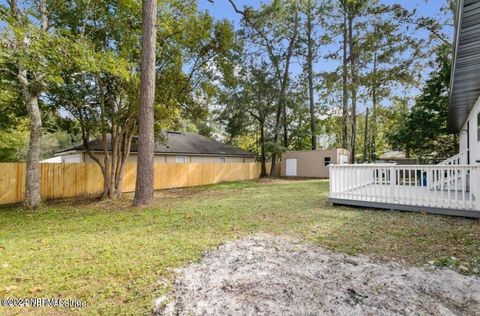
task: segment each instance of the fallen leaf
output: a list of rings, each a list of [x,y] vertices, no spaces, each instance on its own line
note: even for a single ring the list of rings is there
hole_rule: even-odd
[[[0,251],[6,250],[5,249],[5,247],[1,245],[0,246]]]
[[[7,286],[5,289],[6,292],[10,292],[10,291],[18,289],[18,286],[13,285],[11,286]]]
[[[42,287],[38,286],[39,287],[32,287],[34,288],[30,289],[30,293],[33,294],[37,293],[42,291]]]

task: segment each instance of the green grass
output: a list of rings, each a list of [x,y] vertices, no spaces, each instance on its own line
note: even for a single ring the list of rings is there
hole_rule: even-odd
[[[172,278],[172,269],[199,259],[204,252],[228,240],[259,232],[291,235],[336,251],[351,254],[366,254],[382,260],[397,260],[413,265],[423,265],[429,261],[448,266],[467,274],[478,273],[480,257],[480,221],[421,214],[333,207],[327,203],[328,182],[311,180],[299,181],[238,182],[181,190],[157,192],[154,206],[143,209],[130,208],[131,194],[113,202],[89,200],[50,202],[37,211],[27,211],[17,207],[0,207],[0,297],[55,297],[80,299],[88,303],[85,309],[74,311],[86,314],[144,314],[150,312],[153,298],[168,291],[168,284],[158,283],[159,279]],[[0,308],[0,314],[34,312],[34,310]],[[61,314],[65,311],[45,308],[42,313]]]

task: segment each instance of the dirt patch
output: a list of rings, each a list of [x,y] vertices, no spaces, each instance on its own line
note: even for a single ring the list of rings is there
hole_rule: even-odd
[[[224,244],[219,249],[206,254],[201,261],[178,270],[178,276],[171,295],[155,299],[155,314],[160,315],[311,315],[410,315],[479,315],[480,307],[480,278],[464,276],[447,269],[429,269],[406,267],[396,263],[381,263],[365,257],[353,257],[331,252],[319,247],[305,244],[298,240],[285,237],[276,237],[262,234]]]

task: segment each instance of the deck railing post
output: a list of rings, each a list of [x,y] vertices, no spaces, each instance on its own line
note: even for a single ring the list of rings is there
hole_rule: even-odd
[[[395,194],[396,182],[396,178],[395,167],[390,167],[390,193],[391,203],[394,203],[395,201]]]
[[[472,205],[474,210],[480,211],[480,205],[479,201],[480,197],[480,170],[478,166],[471,166],[471,171],[469,187],[470,193],[471,191],[470,198],[472,199],[471,204]]]

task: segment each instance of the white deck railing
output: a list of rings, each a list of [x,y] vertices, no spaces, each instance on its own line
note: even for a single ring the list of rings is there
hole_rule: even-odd
[[[464,151],[441,162],[437,165],[467,165],[468,163],[468,155],[469,151],[468,149]]]
[[[466,210],[480,210],[480,167],[467,165],[420,165],[408,166],[388,164],[367,164],[363,165],[329,165],[330,175],[330,198],[336,199],[407,205]]]

